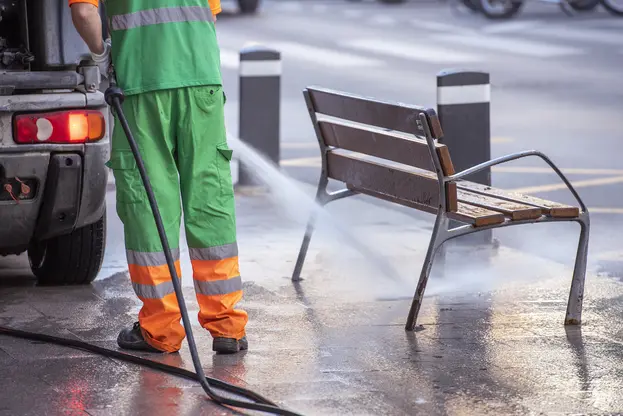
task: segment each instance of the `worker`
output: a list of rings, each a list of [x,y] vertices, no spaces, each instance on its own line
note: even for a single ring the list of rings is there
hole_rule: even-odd
[[[139,147],[162,217],[169,244],[173,253],[177,272],[181,277],[179,240],[181,215],[183,208],[185,230],[193,272],[194,286],[199,307],[198,321],[213,337],[212,349],[218,353],[234,353],[248,348],[245,330],[248,314],[235,306],[243,296],[236,238],[235,202],[230,166],[232,151],[227,145],[224,118],[225,97],[220,70],[220,53],[215,30],[215,16],[221,11],[220,0],[113,0],[104,2],[111,38],[104,41],[97,0],[69,0],[74,25],[89,49],[101,72],[106,74],[112,62],[118,84],[125,92],[124,112]],[[146,192],[126,137],[120,123],[116,121],[112,137],[111,166],[115,178],[117,212],[123,223],[129,274],[134,291],[142,303],[137,322],[119,332],[117,341],[120,348],[167,353],[178,351],[185,336],[175,292]]]

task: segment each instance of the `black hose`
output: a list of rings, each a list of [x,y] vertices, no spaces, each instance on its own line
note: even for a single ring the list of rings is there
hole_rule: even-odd
[[[174,263],[156,200],[141,156],[136,142],[130,129],[121,104],[124,98],[123,91],[117,86],[113,75],[110,79],[110,85],[105,94],[107,103],[113,107],[116,113],[127,138],[133,154],[148,197],[165,255],[177,299],[179,305],[193,363],[196,373],[117,351],[103,348],[83,342],[40,334],[0,326],[0,334],[54,343],[90,351],[99,354],[120,359],[198,381],[207,395],[217,404],[254,410],[280,415],[293,416],[301,416],[300,414],[280,408],[276,404],[249,390],[218,380],[206,377],[201,364],[181,286]],[[217,394],[211,389],[210,382],[214,386],[254,401],[249,402],[232,399]]]
[[[83,350],[147,367],[184,378],[197,381],[197,374],[181,368],[165,364],[116,350],[109,349],[81,341],[26,331],[8,327],[0,326],[0,335],[4,335],[19,338],[55,344]],[[207,381],[214,387],[236,394],[242,395],[252,400],[266,404],[276,406],[273,402],[250,390],[237,386],[233,385],[217,379],[206,377]]]

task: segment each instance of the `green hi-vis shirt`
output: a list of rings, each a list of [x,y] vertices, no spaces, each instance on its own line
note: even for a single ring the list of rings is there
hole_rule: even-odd
[[[118,84],[124,91],[125,95],[141,94],[150,91],[204,85],[222,85],[222,79],[220,69],[220,53],[217,41],[213,15],[206,0],[107,0],[106,4],[112,42],[112,60]]]

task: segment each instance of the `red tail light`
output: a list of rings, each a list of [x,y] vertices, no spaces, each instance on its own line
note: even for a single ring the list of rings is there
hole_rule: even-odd
[[[24,114],[15,117],[15,126],[14,141],[18,143],[65,143],[63,144],[80,143],[99,140],[105,135],[105,121],[102,113],[96,110],[73,110],[68,111],[32,114]]]

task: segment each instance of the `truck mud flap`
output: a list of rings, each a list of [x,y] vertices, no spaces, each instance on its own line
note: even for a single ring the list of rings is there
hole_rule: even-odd
[[[35,235],[36,240],[44,240],[53,236],[70,233],[73,229],[79,212],[83,172],[82,159],[77,153],[51,155],[43,201]]]

